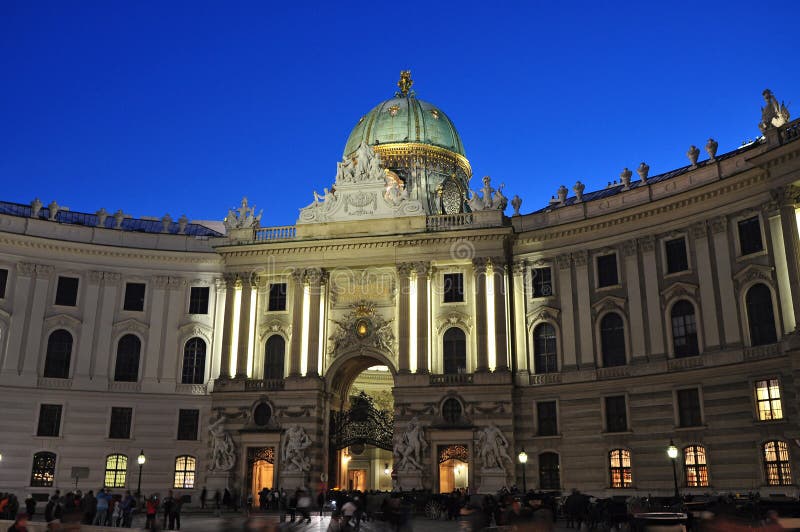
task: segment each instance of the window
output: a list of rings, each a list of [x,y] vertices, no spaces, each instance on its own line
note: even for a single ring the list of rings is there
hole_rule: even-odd
[[[269,337],[266,343],[265,356],[264,379],[282,379],[284,375],[285,347],[285,339],[281,336],[276,334]]]
[[[108,488],[121,488],[125,487],[127,468],[127,456],[122,454],[114,454],[107,456],[106,460],[104,486]]]
[[[6,291],[8,276],[8,269],[0,269],[0,299],[4,299],[6,296]]]
[[[626,364],[625,332],[622,318],[618,313],[612,312],[605,315],[600,322],[601,348],[603,367],[621,366]]]
[[[112,407],[111,412],[109,435],[109,439],[130,439],[132,415],[133,408],[123,407]]]
[[[763,251],[763,245],[759,219],[758,215],[753,217],[738,221],[738,229],[741,255],[747,255],[758,252]]]
[[[272,409],[268,403],[262,402],[256,406],[253,412],[253,420],[255,424],[261,427],[266,427],[269,423],[272,417]]]
[[[671,312],[671,320],[673,341],[674,355],[676,358],[699,355],[699,351],[696,320],[694,307],[692,303],[686,300],[677,301],[672,307]]]
[[[272,283],[270,286],[268,304],[268,311],[282,311],[286,310],[286,305],[287,283]]]
[[[755,381],[755,389],[758,417],[760,421],[778,420],[783,419],[782,405],[779,382],[777,379]]]
[[[708,473],[706,457],[706,451],[704,447],[699,445],[685,447],[683,450],[684,464],[684,469],[687,487],[708,487]]]
[[[466,372],[466,335],[459,327],[451,327],[443,334],[443,370],[444,374],[458,374]]]
[[[702,425],[702,420],[699,395],[699,390],[695,388],[690,389],[678,390],[676,394],[678,406],[678,418],[680,427],[693,427]]]
[[[539,268],[533,268],[531,272],[533,289],[533,297],[535,298],[551,296],[553,294],[551,268],[549,267],[543,267]]]
[[[174,482],[173,487],[180,489],[194,489],[196,466],[196,459],[192,456],[184,455],[176,458],[175,465]]]
[[[632,486],[632,479],[631,456],[630,451],[623,449],[614,449],[609,454],[609,459],[611,486],[613,488],[627,488]]]
[[[138,381],[139,373],[139,366],[141,347],[141,342],[138,337],[132,334],[128,334],[121,337],[118,343],[114,380],[120,382],[134,382]]]
[[[37,429],[37,436],[44,437],[58,437],[60,432],[62,409],[62,405],[48,404],[42,404],[40,407]]]
[[[199,410],[193,409],[180,409],[179,413],[177,440],[188,440],[193,441],[198,439],[199,415]]]
[[[748,320],[751,346],[755,346],[771,344],[777,342],[777,336],[774,317],[771,292],[769,288],[763,283],[757,283],[748,290],[746,296],[746,309]]]
[[[72,335],[67,331],[62,328],[51,333],[48,339],[43,377],[48,378],[60,378],[64,379],[69,378],[69,374],[73,339]]]
[[[191,287],[190,291],[189,314],[208,314],[209,300],[209,295],[210,291],[209,287]]]
[[[206,344],[203,339],[196,337],[188,340],[185,345],[184,350],[183,359],[182,378],[181,382],[184,384],[203,384],[205,373]]]
[[[619,285],[617,266],[616,254],[597,256],[597,268],[598,288]]]
[[[33,460],[30,485],[33,487],[52,487],[54,482],[56,459],[56,454],[49,452],[39,452],[34,455]]]
[[[456,398],[447,398],[442,405],[442,416],[445,422],[449,424],[456,424],[461,421],[462,409],[461,404]]]
[[[443,285],[444,297],[443,301],[446,303],[460,302],[464,302],[464,292],[463,273],[448,273],[443,275]]]
[[[667,240],[665,243],[665,249],[667,268],[667,273],[670,274],[685,271],[689,269],[687,251],[685,238],[681,237],[675,239]]]
[[[540,374],[553,373],[558,371],[557,362],[556,332],[554,327],[548,323],[540,323],[534,330],[534,370],[536,374]]]
[[[539,453],[539,490],[560,490],[560,473],[559,454],[551,452]]]
[[[124,299],[123,310],[130,311],[144,311],[144,305],[146,286],[144,283],[126,283],[126,287]]]
[[[605,397],[605,399],[606,432],[612,433],[617,432],[624,432],[628,430],[626,399],[624,395],[619,396]]]
[[[542,401],[536,403],[537,427],[537,436],[554,436],[558,434],[557,411],[557,406],[556,401]]]
[[[792,483],[791,470],[789,458],[788,446],[786,442],[775,440],[766,442],[763,446],[763,454],[766,480],[768,485],[775,486],[789,485]]]
[[[58,278],[55,301],[55,305],[66,306],[76,306],[78,293],[79,279],[71,277],[63,277],[59,276]]]

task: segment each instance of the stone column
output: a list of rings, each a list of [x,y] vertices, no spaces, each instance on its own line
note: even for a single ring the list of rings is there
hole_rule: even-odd
[[[514,330],[515,371],[525,371],[529,369],[527,343],[526,314],[526,272],[528,265],[523,261],[512,264],[513,286],[513,303],[511,314],[513,320]]]
[[[227,379],[231,377],[230,372],[230,366],[232,347],[231,343],[233,335],[234,319],[235,285],[237,277],[233,274],[225,274],[223,277],[225,285],[225,292],[224,315],[222,333],[222,339],[219,376],[222,379]]]
[[[506,312],[506,301],[505,274],[506,266],[504,257],[492,257],[492,264],[493,286],[494,303],[494,328],[495,336],[493,340],[495,342],[496,364],[495,370],[500,371],[508,371],[508,342]]]
[[[90,378],[90,367],[92,355],[94,348],[94,337],[97,329],[96,322],[99,311],[99,301],[100,287],[103,277],[103,271],[90,271],[87,279],[81,282],[86,282],[81,305],[84,309],[84,318],[82,327],[85,331],[79,345],[74,375],[73,388],[85,385]]]
[[[54,277],[55,268],[50,265],[37,264],[28,327],[28,336],[25,345],[22,377],[24,381],[32,383],[37,380],[37,363],[41,350],[45,310],[49,307],[48,296],[49,287]],[[77,329],[73,345],[73,358],[71,371],[74,371],[75,363],[81,339],[81,331]]]
[[[737,344],[741,341],[739,316],[737,298],[733,283],[731,268],[732,258],[729,245],[728,219],[724,216],[720,216],[710,221],[716,259],[718,288],[720,299],[725,345]]]
[[[225,306],[223,302],[226,292],[227,284],[223,278],[217,278],[214,280],[215,288],[214,311],[213,326],[215,331],[220,331],[222,334],[214,334],[212,346],[209,346],[212,357],[212,363],[210,369],[210,376],[212,379],[221,377],[223,371],[221,358],[222,356],[222,339],[225,329]]]
[[[417,279],[417,367],[417,373],[425,374],[429,372],[428,363],[428,334],[429,312],[428,281],[430,273],[430,263],[415,263],[415,268]]]
[[[147,333],[146,352],[142,358],[143,362],[142,373],[143,377],[142,386],[142,392],[153,392],[160,389],[160,373],[163,344],[162,339],[169,315],[169,276],[155,276],[149,285],[146,297],[149,301],[150,315],[150,326]]]
[[[397,271],[399,283],[398,298],[398,369],[399,373],[408,373],[410,370],[410,353],[409,349],[410,321],[410,275],[413,268],[410,263],[402,263],[397,265]]]
[[[698,222],[690,227],[694,245],[696,266],[698,277],[705,349],[719,348],[720,338],[714,287],[714,274],[712,266],[706,222]]]
[[[161,340],[162,344],[161,355],[159,365],[160,385],[174,389],[174,385],[181,381],[180,366],[178,358],[183,356],[183,346],[178,346],[180,340],[178,336],[180,323],[187,311],[186,304],[188,300],[185,293],[188,289],[188,282],[184,279],[177,277],[170,277],[168,282],[166,295],[167,301],[164,324],[164,329]],[[207,346],[207,356],[210,352],[210,346]]]
[[[14,274],[14,287],[6,287],[13,290],[12,313],[10,319],[10,325],[8,333],[9,338],[7,342],[4,355],[2,371],[4,375],[4,382],[12,384],[18,381],[19,375],[22,370],[25,332],[29,322],[27,317],[31,300],[31,290],[35,276],[35,264],[29,263],[17,263]],[[39,354],[34,354],[38,361]]]
[[[578,361],[579,369],[590,369],[596,366],[594,350],[593,333],[594,325],[592,320],[589,277],[590,273],[588,266],[589,255],[587,251],[583,250],[572,254],[572,261],[575,266],[576,288],[578,299],[579,349],[580,354]]]
[[[630,240],[623,243],[624,266],[630,313],[629,317],[631,345],[631,360],[635,362],[644,361],[646,356],[643,309],[638,260],[638,248],[636,240]]]
[[[787,325],[784,332],[789,333],[796,329],[797,316],[800,315],[800,244],[798,233],[796,210],[796,203],[800,190],[796,187],[791,186],[782,188],[778,197],[780,201],[780,217],[787,267],[789,283],[789,297],[792,302],[792,312],[791,321]]]
[[[241,277],[241,301],[239,317],[238,342],[236,369],[235,379],[246,379],[248,367],[248,351],[250,340],[250,320],[253,284],[251,278],[251,274],[248,272]]]
[[[319,376],[318,368],[320,353],[319,347],[320,333],[320,305],[323,286],[324,274],[323,270],[316,268],[307,270],[307,278],[310,290],[309,309],[308,355],[307,376]]]
[[[486,285],[487,259],[483,258],[474,258],[473,263],[475,290],[475,303],[476,307],[475,320],[477,363],[476,371],[480,372],[484,372],[488,371],[488,350],[486,298]]]
[[[292,272],[292,329],[290,343],[290,366],[289,377],[300,377],[301,363],[302,338],[303,332],[302,328],[303,322],[302,317],[303,313],[304,291],[305,271],[299,269]]]
[[[642,256],[647,307],[647,319],[649,327],[650,356],[657,358],[665,356],[665,352],[662,311],[658,281],[657,257],[655,251],[655,237],[649,236],[638,239],[638,243],[642,251]]]
[[[568,371],[577,369],[578,363],[576,348],[574,308],[572,282],[571,257],[567,254],[556,256],[555,265],[557,269],[558,287],[558,294],[560,303],[561,313],[561,334],[562,354],[563,358],[561,370]]]

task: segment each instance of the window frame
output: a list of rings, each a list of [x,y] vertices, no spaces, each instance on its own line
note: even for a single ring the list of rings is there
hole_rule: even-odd
[[[266,312],[288,312],[288,299],[289,283],[286,281],[275,280],[277,281],[270,282],[266,291]],[[272,309],[272,295],[273,287],[280,286],[282,284],[284,288],[283,293],[283,308],[277,309]]]
[[[750,387],[752,394],[751,396],[754,404],[754,418],[757,423],[780,423],[786,421],[785,409],[783,403],[784,393],[782,385],[782,381],[779,376],[769,376],[756,378],[751,380]],[[772,405],[773,399],[770,392],[771,385],[770,384],[771,381],[777,381],[777,385],[779,396],[777,399],[780,403],[781,413],[781,417],[777,418],[761,419],[760,403],[764,402],[768,402],[770,407],[769,412],[773,411]],[[767,383],[768,400],[764,401],[758,399],[758,385],[761,381]]]
[[[109,406],[107,420],[106,439],[116,441],[129,441],[134,440],[134,430],[135,408],[127,406]],[[130,417],[128,425],[128,436],[124,438],[120,437],[112,437],[112,429],[115,409],[126,409],[130,411]]]
[[[615,250],[610,250],[597,253],[593,256],[595,275],[595,290],[598,291],[609,290],[621,288],[622,284],[622,274],[620,264],[619,253]],[[614,257],[616,276],[616,283],[601,286],[600,263],[601,259],[611,256],[612,254]]]
[[[702,355],[703,351],[703,346],[702,329],[700,321],[700,314],[698,306],[694,300],[686,296],[682,295],[676,297],[668,303],[665,312],[666,328],[671,358],[688,358]],[[675,306],[682,302],[685,302],[692,306],[694,319],[694,334],[696,346],[696,353],[692,354],[677,354],[676,339],[673,320],[673,313]],[[685,318],[683,326],[685,327]]]
[[[631,432],[630,407],[630,401],[627,393],[621,393],[623,394],[605,395],[601,397],[601,401],[603,425],[603,434],[623,434]],[[608,409],[607,410],[608,399],[622,397],[624,400],[625,422],[625,430],[611,430],[610,431]]]
[[[531,299],[546,299],[556,297],[556,288],[555,269],[552,264],[546,264],[533,266],[529,269],[530,281],[530,289]],[[536,295],[536,278],[538,277],[537,270],[548,270],[550,278],[549,285],[550,283],[550,294]]]
[[[676,430],[689,429],[697,429],[705,426],[705,421],[702,388],[699,386],[684,386],[673,390],[674,420]],[[681,415],[680,394],[681,393],[689,390],[694,390],[697,392],[698,412],[699,423],[695,425],[682,425]]]
[[[556,323],[544,320],[533,324],[531,331],[531,338],[532,364],[533,374],[538,375],[557,373],[560,371],[560,330]],[[548,353],[546,356],[554,362],[554,368],[551,372],[549,369],[549,363],[545,365],[545,371],[540,371],[538,361],[540,355],[537,352],[537,338],[536,334],[538,329],[543,326],[550,326],[553,330],[553,335],[554,349],[552,354]]]
[[[209,315],[211,307],[211,288],[206,285],[194,285],[189,287],[188,296],[187,315],[200,316]],[[197,301],[193,297],[193,292],[196,290],[205,291],[205,310],[202,312],[193,311],[193,304]]]
[[[708,461],[708,450],[705,445],[697,443],[691,443],[681,448],[681,454],[682,466],[684,477],[684,486],[687,488],[707,488],[710,486]],[[687,460],[688,452],[690,449],[694,450],[695,464],[689,464]],[[702,453],[703,463],[699,463],[696,458],[698,457],[697,449],[702,449]],[[694,484],[690,483],[690,478],[697,479]],[[694,471],[694,475],[690,475],[690,471]]]
[[[81,282],[82,280],[80,276],[76,274],[70,274],[67,273],[63,274],[59,274],[56,279],[53,296],[53,305],[55,306],[67,308],[75,308],[79,307]],[[62,279],[65,280],[74,280],[76,283],[74,295],[74,302],[71,304],[67,304],[63,302],[59,303],[59,296]]]
[[[109,453],[105,458],[103,485],[106,488],[126,488],[128,477],[128,466],[129,460],[128,456],[122,453]],[[109,468],[109,462],[112,458],[116,458],[115,468]],[[119,468],[120,464],[120,459],[124,459],[124,469]],[[109,484],[109,472],[113,473],[113,481]]]
[[[129,331],[125,331],[116,338],[116,348],[114,360],[114,371],[112,379],[113,382],[139,382],[141,377],[142,363],[142,353],[145,349],[143,340],[139,335]],[[131,336],[137,339],[139,343],[139,349],[136,367],[136,374],[134,379],[118,379],[118,374],[120,351],[120,343],[126,336]]]
[[[200,410],[193,408],[179,408],[176,424],[176,441],[199,441],[200,429]],[[182,415],[185,412],[193,412],[196,416],[194,428],[194,438],[182,438],[182,420],[184,419]]]
[[[32,456],[30,473],[31,473],[29,486],[33,487],[53,487],[55,484],[58,467],[58,454],[48,450],[41,450],[34,453]],[[50,481],[36,481],[36,475],[37,471],[43,471],[36,469],[37,458],[41,455],[48,455],[48,459],[52,455],[52,470],[50,471],[51,477]]]
[[[534,405],[533,409],[534,413],[534,418],[535,438],[552,438],[561,436],[560,427],[560,407],[558,399],[543,399],[534,401]],[[555,432],[552,434],[542,434],[542,426],[539,407],[542,404],[550,404],[550,403],[554,404],[555,422]]]
[[[286,362],[287,344],[288,346],[287,340],[282,334],[276,333],[268,336],[264,341],[262,378],[266,380],[281,379],[285,378],[287,366]],[[268,376],[267,370],[272,365],[268,363],[269,354],[268,350],[271,340],[277,336],[283,341],[283,356],[281,366],[281,376]]]
[[[539,485],[539,490],[556,491],[561,490],[561,468],[560,453],[553,450],[541,450],[537,455],[537,474]],[[549,486],[545,486],[542,481],[544,476],[543,474],[542,457],[546,455],[556,457],[556,462],[555,475],[551,471],[550,476],[554,476],[558,481],[556,487]]]
[[[442,283],[442,290],[441,305],[454,305],[464,304],[466,301],[466,289],[465,276],[462,271],[447,271],[442,273],[441,279]],[[455,277],[460,278],[460,282],[455,284],[456,287],[460,286],[460,294],[456,290],[456,295],[460,295],[459,299],[448,300],[448,278]]]
[[[633,465],[632,452],[630,449],[623,447],[618,447],[609,450],[606,454],[606,464],[608,468],[609,476],[609,489],[630,489],[634,487]],[[614,478],[614,471],[619,471],[620,485],[615,485]],[[619,454],[619,466],[614,466],[613,463],[615,453]],[[626,486],[625,477],[626,479],[625,471],[628,470],[629,480]],[[627,454],[628,467],[624,465],[625,453]]]
[[[682,275],[691,274],[693,270],[693,266],[688,235],[685,233],[681,233],[677,234],[672,234],[662,238],[661,243],[662,260],[663,266],[664,278],[669,278]],[[670,271],[670,262],[668,248],[669,243],[678,241],[679,240],[683,241],[684,250],[686,261],[686,268],[682,270]]]
[[[149,289],[148,283],[140,280],[128,280],[123,283],[122,303],[121,308],[122,312],[146,312]],[[142,285],[144,291],[142,299],[142,309],[132,309],[126,308],[128,289],[129,285]]]
[[[9,281],[11,277],[10,273],[10,269],[3,264],[0,268],[0,301],[7,299],[9,291]]]
[[[64,412],[65,408],[63,403],[49,402],[41,402],[37,404],[37,415],[36,422],[34,426],[34,436],[38,438],[61,438],[63,429],[64,417]],[[56,428],[56,434],[40,434],[40,430],[42,421],[42,407],[57,406],[59,407],[58,420],[58,425]]]
[[[192,335],[183,342],[183,348],[181,352],[180,384],[187,385],[201,385],[205,383],[208,369],[208,360],[209,342],[203,337],[199,335]],[[192,382],[187,382],[187,350],[189,342],[195,340],[199,340],[204,345],[202,370],[200,376],[199,382],[195,382],[199,365],[197,362],[198,354],[196,348],[192,355],[192,363],[194,370],[190,376],[192,377]]]
[[[194,455],[187,454],[175,456],[174,466],[173,483],[172,489],[194,489],[197,478],[197,459]],[[192,475],[190,484],[186,482],[186,475],[190,473]],[[178,475],[183,474],[183,481],[179,486],[178,481]],[[179,469],[179,463],[182,458],[184,469]],[[189,460],[191,460],[193,465],[192,469],[188,469]]]
[[[782,316],[780,312],[779,302],[777,298],[777,292],[771,284],[765,280],[760,279],[752,282],[742,287],[741,294],[741,306],[744,318],[743,329],[748,347],[758,347],[768,345],[772,345],[780,341],[783,333],[781,326],[781,322]],[[755,344],[753,339],[752,328],[752,322],[749,310],[748,299],[748,294],[757,285],[763,285],[768,292],[770,299],[771,306],[772,320],[775,338],[774,342],[761,343]]]
[[[793,486],[792,458],[789,444],[781,439],[775,438],[769,440],[763,441],[759,446],[762,464],[762,469],[764,477],[764,481],[766,485],[772,487]],[[770,481],[770,464],[775,464],[779,479],[783,479],[783,482],[775,483]],[[767,461],[767,446],[774,443],[776,447],[775,451],[777,459],[774,461]],[[780,443],[785,447],[787,457],[786,461],[780,460]],[[788,478],[785,477],[781,464],[785,464],[788,469]]]
[[[458,426],[464,422],[464,404],[460,399],[451,395],[445,397],[440,404],[440,411],[442,419],[447,426]],[[445,406],[451,401],[459,405],[459,410],[457,418],[451,419],[445,416]]]
[[[602,313],[596,318],[596,330],[597,352],[599,356],[598,362],[600,367],[620,367],[628,365],[630,361],[629,326],[625,313],[620,309],[613,309]],[[621,364],[607,365],[605,354],[603,347],[604,342],[603,333],[603,322],[609,314],[615,314],[620,318],[622,323],[623,355],[623,361]]]
[[[469,336],[464,329],[456,325],[452,325],[442,331],[440,344],[441,348],[441,371],[443,375],[457,375],[469,373]],[[463,371],[458,371],[454,373],[446,373],[446,359],[445,338],[448,332],[453,329],[457,329],[463,335],[464,345],[464,349],[463,368],[459,367],[458,369],[463,369]]]
[[[732,223],[735,233],[735,238],[736,260],[752,258],[763,255],[768,252],[768,247],[765,223],[761,213],[756,211],[752,211],[741,214],[732,219]],[[740,223],[752,219],[756,219],[759,225],[760,240],[761,248],[762,249],[745,254],[743,250],[741,236]]]
[[[75,351],[76,337],[77,336],[74,331],[65,327],[62,326],[56,327],[48,331],[44,345],[44,358],[42,368],[42,377],[50,379],[70,379],[72,375],[73,364]],[[51,336],[59,331],[63,331],[70,335],[71,341],[67,364],[66,365],[66,374],[63,376],[48,375],[48,359]]]

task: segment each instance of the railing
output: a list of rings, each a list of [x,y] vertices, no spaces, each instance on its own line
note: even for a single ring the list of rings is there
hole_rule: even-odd
[[[753,360],[773,357],[781,355],[780,343],[775,343],[766,345],[751,347],[745,347],[743,355],[745,360]]]
[[[176,392],[181,393],[195,395],[207,395],[207,386],[204,384],[176,384]]]
[[[54,388],[67,389],[71,388],[72,380],[70,379],[53,378],[39,377],[38,380],[38,386],[45,388]]]
[[[460,227],[468,226],[473,224],[473,213],[458,213],[456,214],[432,215],[426,217],[426,229],[430,231],[442,231]]]
[[[598,368],[596,371],[597,377],[599,379],[615,378],[625,377],[629,375],[629,368],[626,366],[615,366],[611,367]]]
[[[800,119],[797,119],[783,126],[781,133],[781,139],[784,144],[798,139],[800,136]]]
[[[536,385],[559,384],[562,380],[560,373],[549,373],[545,374],[534,374],[530,375],[530,385]]]
[[[109,387],[110,391],[127,392],[137,392],[141,391],[141,384],[138,382],[129,382],[113,381],[109,383]]]
[[[285,383],[285,379],[249,379],[245,381],[245,391],[279,391],[284,389]]]
[[[430,385],[437,386],[460,385],[473,384],[473,375],[468,373],[460,373],[457,374],[430,375]]]
[[[255,241],[264,241],[285,240],[294,239],[296,236],[296,226],[277,226],[275,227],[268,227],[260,228],[255,230]]]
[[[699,356],[692,356],[690,357],[668,359],[667,364],[668,370],[674,371],[688,369],[703,366],[703,359]]]

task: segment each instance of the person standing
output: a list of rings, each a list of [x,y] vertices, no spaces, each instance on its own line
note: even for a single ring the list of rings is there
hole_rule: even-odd
[[[181,509],[183,502],[182,498],[179,496],[173,499],[173,503],[169,512],[169,530],[180,530],[180,519]]]
[[[125,496],[122,501],[122,527],[130,528],[132,524],[132,519],[133,511],[136,505],[136,501],[129,490],[126,489]]]
[[[157,514],[158,506],[158,500],[156,496],[152,495],[146,502],[146,519],[145,528],[148,529],[155,527],[156,523]]]
[[[169,490],[167,495],[163,501],[163,527],[161,528],[167,529],[169,516],[170,516],[173,510],[175,503],[172,490]]]
[[[200,503],[201,509],[205,509],[206,503],[207,494],[207,490],[206,486],[203,486],[200,496]]]
[[[36,501],[31,494],[25,500],[26,511],[29,520],[33,520],[32,519],[35,513],[36,507]]]
[[[105,526],[107,521],[109,506],[109,497],[106,489],[100,489],[96,498],[97,502],[95,516],[93,522],[94,526]]]

